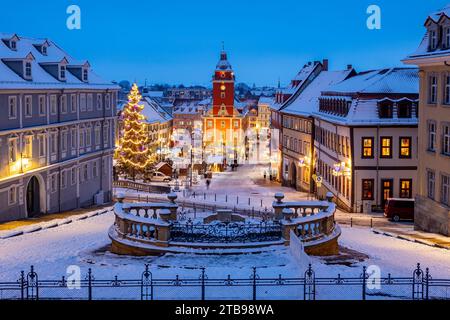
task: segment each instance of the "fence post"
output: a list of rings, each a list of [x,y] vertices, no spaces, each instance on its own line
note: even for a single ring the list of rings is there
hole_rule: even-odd
[[[24,271],[21,271],[20,281],[21,289],[21,300],[24,300],[25,282],[25,276]]]
[[[248,198],[248,203],[249,207],[251,203],[251,199],[249,198]]]
[[[202,267],[201,270],[201,300],[204,301],[205,299],[205,267]]]
[[[350,219],[350,225],[352,228],[353,223],[352,216]]]
[[[239,196],[236,197],[237,204],[239,204]]]
[[[214,200],[216,203],[217,199],[217,194],[215,194]]]
[[[428,300],[429,300],[429,280],[430,278],[429,269],[427,266],[425,274],[426,277],[425,280],[425,299]]]
[[[88,270],[87,281],[88,279],[88,300],[92,300],[92,271],[90,267]]]
[[[206,200],[206,193],[204,193],[204,200]]]
[[[226,193],[225,198],[225,202],[227,202],[228,196]]]
[[[262,198],[260,202],[262,204],[260,205],[262,209],[263,205],[263,201]]]
[[[366,300],[366,274],[367,276],[366,270],[366,266],[363,266],[363,275],[362,273],[363,281],[362,296],[362,300]]]
[[[257,284],[256,279],[257,281],[256,267],[251,268],[253,269],[252,277],[253,281],[253,291],[252,298],[254,302],[256,300],[257,290]]]
[[[309,263],[308,268],[305,272],[304,277],[304,300],[315,300],[316,289],[315,288],[315,273],[312,268],[312,267],[311,263],[310,265]]]

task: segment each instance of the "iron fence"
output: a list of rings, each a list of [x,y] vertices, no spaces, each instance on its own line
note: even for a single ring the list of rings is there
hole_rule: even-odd
[[[282,228],[280,223],[276,221],[271,221],[256,223],[232,222],[218,222],[210,224],[194,224],[190,218],[186,223],[181,223],[177,222],[172,225],[171,230],[171,240],[177,242],[196,242],[219,243],[238,243],[269,241],[279,241],[282,237]]]
[[[344,277],[340,276],[327,278],[316,277],[314,270],[310,265],[302,277],[284,277],[280,275],[273,277],[259,277],[256,268],[252,268],[252,272],[247,277],[233,278],[229,275],[225,278],[209,278],[204,267],[198,277],[182,278],[177,275],[173,278],[155,278],[147,265],[138,279],[113,279],[103,280],[95,278],[90,268],[85,277],[75,280],[63,277],[58,280],[41,280],[33,266],[28,273],[22,271],[18,280],[13,282],[0,282],[0,299],[39,300],[61,300],[65,299],[80,300],[201,300],[213,299],[252,300],[286,299],[293,300],[338,300],[349,299],[354,300],[387,299],[426,300],[437,299],[450,299],[450,279],[433,279],[427,269],[423,270],[419,263],[410,276],[404,277],[373,277],[364,266],[361,273],[358,277]]]

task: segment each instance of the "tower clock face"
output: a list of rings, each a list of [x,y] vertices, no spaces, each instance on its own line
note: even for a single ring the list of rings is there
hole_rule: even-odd
[[[223,91],[226,89],[225,85],[221,85],[220,89]]]

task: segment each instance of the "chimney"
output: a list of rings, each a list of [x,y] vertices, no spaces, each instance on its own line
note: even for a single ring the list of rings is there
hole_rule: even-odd
[[[329,60],[327,59],[323,59],[322,66],[323,64],[323,71],[328,71],[329,65]]]
[[[347,70],[351,70],[353,68],[352,64],[348,64],[347,66]]]

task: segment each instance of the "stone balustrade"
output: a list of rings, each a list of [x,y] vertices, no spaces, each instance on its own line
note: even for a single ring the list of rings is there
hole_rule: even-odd
[[[170,231],[171,221],[177,220],[177,212],[178,206],[175,202],[177,196],[171,192],[168,196],[169,202],[165,203],[123,203],[124,196],[120,194],[116,196],[118,200],[114,207],[115,221],[113,228],[119,238],[146,243],[151,243],[160,246],[167,246],[170,239]]]
[[[235,253],[244,248],[255,248],[277,244],[289,245],[291,234],[297,236],[304,244],[306,253],[322,255],[338,253],[337,237],[341,234],[334,220],[334,215],[336,207],[332,200],[332,195],[327,196],[327,201],[305,201],[283,202],[284,195],[280,193],[275,194],[275,200],[273,206],[278,226],[279,239],[249,243],[245,242],[229,244],[215,243],[198,243],[190,241],[180,242],[179,240],[175,241],[171,238],[171,230],[177,226],[177,212],[178,206],[175,201],[178,197],[173,192],[167,195],[169,201],[164,203],[124,203],[123,195],[117,195],[118,202],[114,205],[115,221],[108,234],[112,240],[112,252],[123,254],[145,255],[150,254],[161,254],[165,252],[187,252],[199,249],[215,250],[226,247],[229,251],[232,247]],[[230,211],[219,211],[213,215],[217,221],[223,221],[228,224],[234,220]],[[206,219],[200,227],[209,227],[208,223],[215,223]],[[243,226],[247,224],[242,220]]]
[[[280,221],[283,227],[283,237],[287,245],[290,240],[291,229],[303,242],[316,240],[330,236],[335,232],[335,225],[334,214],[336,210],[336,206],[332,201],[333,197],[332,194],[327,194],[327,201],[306,201],[284,202],[284,196],[281,192],[274,195],[276,200],[272,203],[275,213],[275,219]]]

